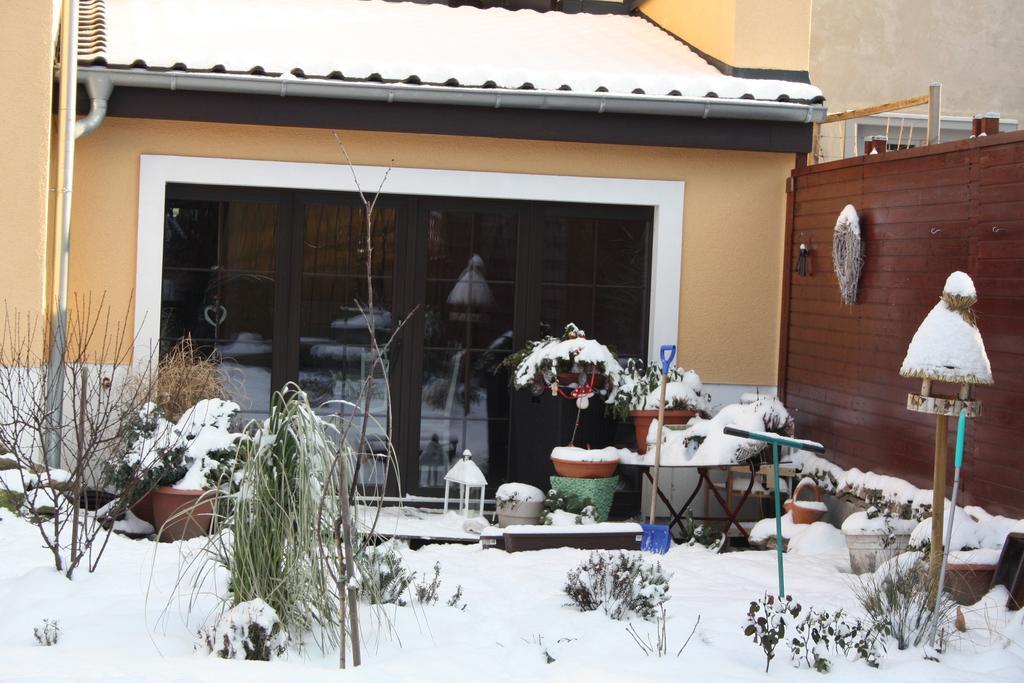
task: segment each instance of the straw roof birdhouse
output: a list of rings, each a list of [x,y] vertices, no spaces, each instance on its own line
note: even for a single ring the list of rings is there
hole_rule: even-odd
[[[929,606],[934,606],[937,602],[939,577],[943,559],[942,523],[945,515],[938,513],[945,509],[948,427],[948,418],[962,413],[969,417],[979,416],[981,409],[980,401],[970,400],[970,387],[974,384],[993,384],[991,368],[972,309],[978,298],[972,279],[959,270],[947,277],[940,300],[924,319],[911,341],[900,371],[901,376],[922,379],[921,394],[909,394],[907,404],[908,410],[936,415],[936,431],[933,482],[930,564]],[[931,389],[934,381],[959,385],[959,390],[952,396],[935,395]]]
[[[977,294],[971,278],[958,270],[947,278],[940,300],[924,319],[911,341],[900,371],[901,376],[922,379],[921,394],[909,394],[907,408],[912,411],[957,416],[965,408],[969,417],[980,415],[980,402],[969,400],[971,384],[993,384],[991,368],[980,332],[977,327],[972,308],[977,301]],[[932,381],[961,385],[956,396],[948,397],[933,395]]]

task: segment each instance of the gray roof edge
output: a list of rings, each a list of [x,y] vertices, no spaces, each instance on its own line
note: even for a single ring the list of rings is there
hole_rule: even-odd
[[[128,87],[379,101],[391,103],[417,103],[483,107],[710,118],[719,118],[807,123],[823,123],[827,113],[825,105],[757,100],[672,96],[633,95],[628,94],[472,88],[456,86],[414,85],[398,83],[360,82],[272,76],[176,71],[156,71],[137,68],[125,69],[96,66],[80,66],[77,77],[81,83],[98,77],[108,79],[114,87]]]

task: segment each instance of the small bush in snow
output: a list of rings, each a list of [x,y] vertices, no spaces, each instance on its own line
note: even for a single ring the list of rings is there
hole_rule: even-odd
[[[823,674],[831,669],[830,655],[841,655],[849,660],[862,659],[871,667],[877,668],[886,651],[884,633],[872,625],[848,616],[841,610],[834,613],[813,611],[809,609],[805,618],[795,628],[793,637],[788,641],[793,665],[799,668],[803,663]]]
[[[927,564],[918,553],[904,553],[884,564],[873,574],[861,580],[854,587],[858,599],[875,629],[895,638],[899,650],[920,645],[931,629],[933,612],[929,605],[929,572]],[[939,599],[937,614],[939,631],[947,632],[955,619],[955,604],[944,593]]]
[[[283,655],[287,649],[289,638],[275,610],[261,599],[254,599],[237,605],[221,615],[216,622],[200,630],[200,648],[223,659],[237,659],[269,661]]]
[[[449,599],[447,604],[450,607],[456,608],[464,611],[467,605],[462,602],[463,593],[463,589],[461,585],[457,585],[456,590]]]
[[[33,632],[35,638],[38,643],[43,646],[52,646],[58,643],[62,630],[57,620],[44,619],[43,624],[39,626],[34,627]]]
[[[586,524],[596,522],[596,510],[591,499],[584,497],[580,497],[573,493],[563,493],[555,489],[550,489],[544,501],[544,508],[539,522],[544,525],[558,525],[561,520],[569,519],[575,524]]]
[[[792,628],[802,609],[800,603],[794,603],[791,596],[777,597],[766,593],[761,600],[751,601],[747,614],[747,623],[744,629],[744,634],[752,638],[754,643],[761,647],[766,657],[766,673],[774,656],[778,644],[784,641],[788,630]]]
[[[359,559],[360,585],[360,594],[371,604],[396,604],[402,606],[406,604],[404,597],[409,586],[415,578],[415,572],[409,572],[404,565],[400,555],[392,544],[370,547]]]
[[[667,591],[672,574],[664,571],[659,563],[650,564],[638,553],[593,551],[585,563],[568,573],[567,582],[563,590],[570,597],[572,604],[582,611],[592,611],[601,607],[606,614],[614,619],[621,620],[633,615],[646,619],[654,617],[658,606],[668,600]]]
[[[441,582],[440,578],[441,566],[439,562],[436,562],[433,568],[434,572],[432,580],[429,583],[425,582],[419,582],[414,587],[414,593],[417,601],[422,604],[431,605],[436,604],[438,599],[438,592]]]
[[[690,510],[687,510],[684,514],[682,521],[682,535],[681,542],[691,546],[700,545],[714,551],[718,551],[721,547],[725,539],[725,533],[716,533],[713,529],[702,524],[695,524]]]

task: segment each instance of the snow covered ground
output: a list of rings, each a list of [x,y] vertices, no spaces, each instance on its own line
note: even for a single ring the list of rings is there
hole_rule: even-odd
[[[587,552],[568,549],[512,554],[471,545],[435,545],[403,553],[408,566],[427,574],[435,562],[442,563],[441,599],[436,607],[394,607],[388,610],[397,638],[364,611],[365,650],[363,667],[338,674],[335,653],[290,654],[286,660],[271,663],[224,661],[193,654],[194,633],[218,604],[213,595],[198,596],[191,621],[186,623],[187,597],[173,594],[180,560],[199,547],[198,541],[172,545],[114,537],[96,574],[80,573],[72,583],[55,573],[34,527],[0,509],[0,681],[246,681],[430,680],[676,681],[822,680],[817,672],[790,667],[787,653],[780,652],[766,677],[762,652],[741,633],[748,602],[775,588],[775,553],[750,551],[717,555],[700,548],[676,547],[661,559],[673,576],[667,610],[668,658],[646,657],[626,633],[627,623],[610,620],[601,612],[580,613],[567,606],[562,589],[567,571],[586,559]],[[1024,613],[1008,613],[999,608],[1007,596],[1001,587],[966,614],[970,631],[937,663],[924,660],[921,648],[900,652],[892,649],[878,671],[858,662],[836,661],[827,681],[1024,681]],[[805,607],[855,608],[846,551],[834,548],[823,553],[786,555],[786,587]],[[31,631],[45,619],[58,619],[63,632],[57,646],[37,646]],[[465,611],[444,605],[458,583],[463,586]],[[654,638],[655,624],[634,620],[637,630]],[[675,656],[700,616],[700,623],[686,650]],[[208,584],[210,591],[223,590],[223,575],[219,585]],[[996,628],[1010,640],[991,636]]]

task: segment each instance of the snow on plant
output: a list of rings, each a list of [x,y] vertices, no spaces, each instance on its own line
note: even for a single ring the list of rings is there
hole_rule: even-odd
[[[414,594],[418,602],[425,605],[433,605],[437,603],[438,597],[438,592],[441,582],[440,577],[441,567],[440,562],[435,562],[433,569],[433,576],[429,582],[425,581],[419,582],[414,586]]]
[[[380,546],[368,547],[357,559],[359,574],[360,595],[371,604],[396,604],[403,607],[406,603],[405,595],[416,574],[406,568],[399,553],[391,542]]]
[[[62,630],[57,619],[44,619],[42,624],[34,627],[33,632],[34,637],[38,644],[47,647],[55,645],[59,640]]]
[[[566,526],[597,523],[596,508],[590,498],[581,497],[574,493],[563,493],[555,489],[550,489],[544,500],[544,508],[540,518],[540,524],[551,526]]]
[[[563,591],[569,596],[571,603],[581,611],[593,611],[601,607],[605,614],[616,620],[626,619],[633,615],[648,620],[655,616],[656,609],[669,598],[667,593],[672,573],[664,571],[659,563],[650,563],[639,553],[593,551],[585,563],[569,572]]]
[[[274,609],[261,599],[253,599],[236,605],[222,614],[216,622],[200,630],[197,648],[223,659],[238,659],[264,661],[269,661],[285,655],[289,642],[289,637]]]
[[[741,463],[758,454],[769,445],[764,442],[727,435],[723,431],[729,424],[750,431],[769,432],[791,437],[793,433],[793,419],[781,401],[772,396],[762,396],[751,402],[732,404],[723,407],[710,419],[694,418],[686,428],[677,433],[684,444],[692,442],[700,444],[694,456],[694,463],[700,462],[723,465]]]
[[[716,552],[720,549],[725,540],[725,532],[716,532],[710,527],[700,524],[695,524],[691,511],[687,509],[684,514],[681,523],[682,533],[680,542],[689,546],[693,547],[698,545]]]
[[[207,489],[229,486],[236,482],[238,432],[231,432],[231,421],[240,409],[236,403],[220,399],[203,399],[185,411],[175,424],[166,420],[162,409],[152,403],[147,404],[129,419],[127,452],[109,460],[106,467],[106,483],[119,490],[131,479],[132,473],[141,468],[147,474],[137,492],[139,497],[156,486],[172,486],[179,489]]]
[[[787,640],[793,665],[799,667],[805,664],[821,673],[830,672],[832,664],[830,656],[842,656],[849,660],[863,659],[870,667],[877,668],[886,651],[884,629],[849,616],[841,609],[833,613],[808,609],[805,618],[795,625],[793,636]]]
[[[497,490],[495,494],[495,500],[499,508],[514,512],[521,504],[531,502],[542,502],[545,497],[543,492],[539,489],[531,485],[513,482],[502,484]]]
[[[607,403],[608,409],[617,420],[624,421],[629,419],[631,411],[658,409],[660,398],[660,369],[656,363],[647,363],[640,359],[630,358],[626,362],[617,385],[609,395]],[[704,391],[700,376],[694,370],[686,370],[680,367],[672,367],[669,372],[666,388],[666,409],[675,410],[691,410],[706,417],[710,410],[710,395]]]
[[[791,630],[802,609],[800,603],[794,603],[791,596],[779,597],[767,593],[759,600],[751,601],[747,613],[747,622],[744,629],[744,634],[752,638],[754,643],[760,646],[766,658],[766,673],[775,655],[775,650],[784,640],[788,630]]]
[[[512,368],[511,383],[517,389],[529,387],[538,395],[557,382],[557,375],[561,373],[572,373],[580,385],[599,379],[594,387],[597,393],[608,394],[619,383],[622,369],[616,358],[606,346],[593,339],[588,339],[584,331],[571,322],[565,328],[562,337],[547,336],[539,340],[529,341],[524,348],[508,356],[501,366]]]
[[[339,642],[336,586],[329,573],[338,561],[329,549],[334,531],[335,497],[322,497],[331,472],[336,446],[336,433],[316,412],[303,391],[291,383],[272,397],[269,417],[251,433],[241,435],[237,449],[242,467],[238,491],[218,498],[213,530],[204,557],[230,571],[229,583],[231,607],[260,598],[271,607],[284,628],[302,648],[304,635],[311,634],[322,650]],[[196,591],[208,567],[200,567],[194,578]],[[206,423],[223,425],[223,421],[213,420]]]

